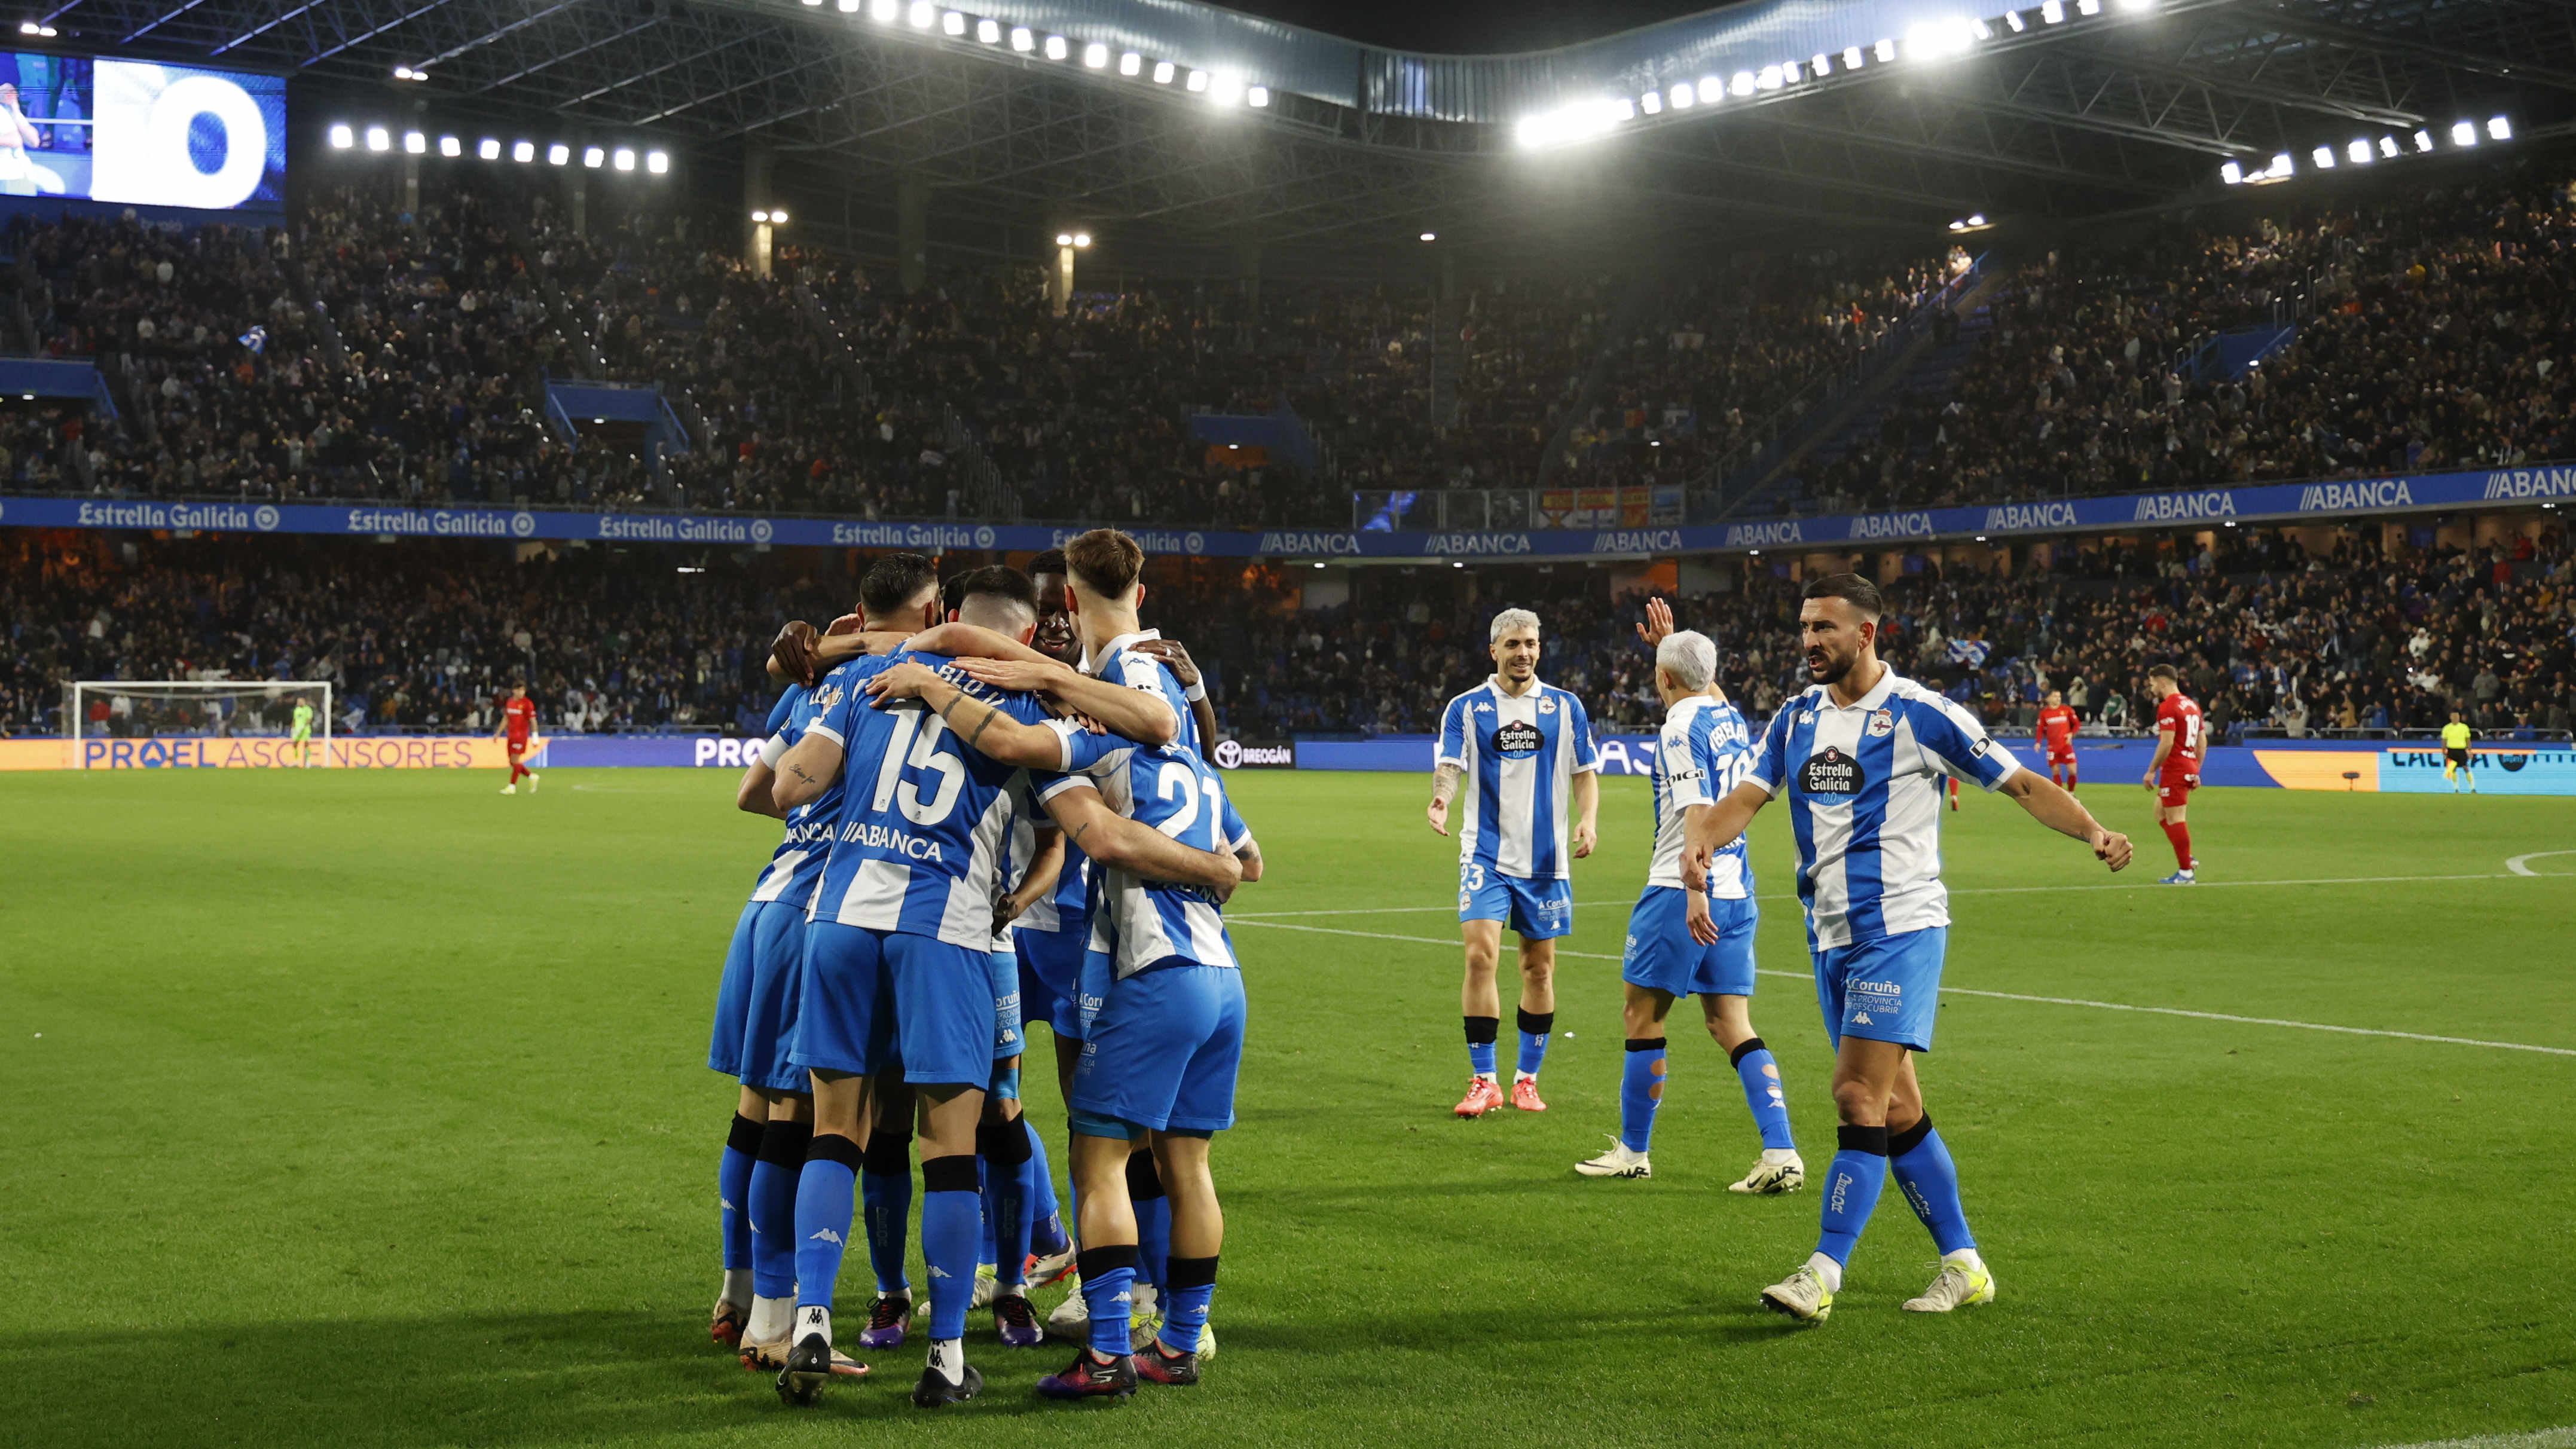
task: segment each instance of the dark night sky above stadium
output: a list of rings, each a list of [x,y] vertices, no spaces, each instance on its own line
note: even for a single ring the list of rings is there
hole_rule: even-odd
[[[1219,0],[1234,9],[1327,32],[1379,47],[1437,53],[1494,53],[1538,49],[1600,37],[1666,19],[1716,8],[1720,0],[1482,0],[1247,0]]]

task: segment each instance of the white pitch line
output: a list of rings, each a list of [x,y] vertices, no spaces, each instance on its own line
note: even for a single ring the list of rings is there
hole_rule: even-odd
[[[2336,878],[2300,878],[2212,881],[2199,881],[2194,889],[2430,882],[2504,879],[2518,876],[2553,878],[2520,866],[2519,862],[2548,855],[2576,854],[2576,850],[2521,856],[2507,862],[2509,871],[2456,874],[2403,875]],[[1251,922],[1291,918],[1439,912],[1455,911],[1454,903],[1443,903],[1413,906],[1246,913],[1226,912],[1226,920]],[[1950,888],[1951,896],[1971,895],[2175,889],[2150,880],[2101,884],[2062,884],[2027,886]],[[1575,902],[1577,909],[1615,909],[1635,904],[1631,901]],[[1798,899],[1792,894],[1756,895],[1757,901],[1788,902]]]
[[[2239,1015],[2188,1009],[2033,995],[1943,985],[1944,994],[2079,1007],[2304,1030],[2576,1057],[2576,1049],[2530,1044]],[[1228,917],[1232,923],[1256,927],[1454,948],[1459,944],[1456,940],[1298,924],[1273,920]],[[1619,956],[1559,948],[1558,956],[1618,962]],[[1813,981],[1808,973],[1763,970],[1757,974],[1793,980]]]
[[[2483,1435],[2474,1437],[2398,1446],[2387,1446],[2387,1449],[2576,1449],[2576,1425],[2518,1434]]]

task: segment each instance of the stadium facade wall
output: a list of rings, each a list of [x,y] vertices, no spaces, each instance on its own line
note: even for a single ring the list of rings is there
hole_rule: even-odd
[[[2230,522],[2336,518],[2442,511],[2475,505],[2576,501],[2575,465],[1815,517],[1628,529],[1424,533],[1301,529],[1250,531],[1130,528],[1146,551],[1207,557],[1492,559],[1628,558],[1818,547],[1880,547],[1997,537],[2032,537]],[[539,510],[0,497],[0,525],[22,527],[624,542],[1026,552],[1061,547],[1082,530],[1076,527],[651,514],[594,514]]]

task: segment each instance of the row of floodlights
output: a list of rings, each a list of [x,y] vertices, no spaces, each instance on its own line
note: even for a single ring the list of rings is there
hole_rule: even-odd
[[[328,128],[327,139],[332,150],[351,150],[362,146],[370,152],[389,152],[398,142],[387,126],[367,126],[362,132],[348,123],[334,123]],[[639,154],[634,148],[587,145],[578,154],[585,168],[633,172],[638,168]],[[408,130],[399,135],[400,150],[409,155],[426,155],[432,145],[430,137],[422,131]],[[655,176],[666,175],[671,168],[668,153],[657,149],[639,153],[643,170]],[[520,139],[508,144],[506,153],[515,163],[530,164],[538,159],[539,149],[534,141]],[[568,166],[574,161],[574,147],[564,142],[553,142],[544,147],[544,159],[553,166]],[[498,161],[506,154],[503,141],[486,136],[477,142],[475,154],[484,161]],[[453,133],[436,137],[436,150],[442,157],[457,158],[464,154],[464,140]]]
[[[1115,71],[1129,78],[1148,77],[1154,85],[1181,84],[1189,93],[1202,94],[1214,103],[1265,108],[1271,104],[1271,91],[1225,69],[1205,70],[1183,66],[1169,60],[1151,60],[1132,50],[1114,51],[1104,42],[1076,42],[1060,34],[1038,32],[1027,26],[1007,26],[995,19],[948,8],[922,0],[832,0],[841,13],[858,14],[864,8],[868,18],[880,24],[908,23],[911,28],[962,40],[971,35],[975,42],[1062,62],[1078,58],[1083,68]],[[808,7],[820,8],[825,0],[803,0]]]
[[[33,20],[21,21],[18,32],[23,36],[42,38],[55,38],[58,33],[56,28],[49,24]]]
[[[1958,57],[1999,33],[2022,34],[2035,26],[2064,25],[2070,16],[2091,17],[2102,14],[2103,0],[2045,0],[2033,13],[2011,10],[1995,21],[1954,17],[1926,22],[1910,29],[1902,42],[1892,36],[1868,45],[1853,44],[1838,52],[1821,51],[1805,59],[1787,59],[1771,65],[1680,82],[1630,98],[1582,101],[1522,118],[1515,127],[1516,138],[1524,147],[1541,148],[1596,137],[1636,118],[1721,105],[1729,100],[1754,97],[1905,60],[1928,61]],[[2122,11],[2145,11],[2153,0],[2112,0]]]
[[[2317,145],[2310,154],[2310,170],[2334,170],[2340,163],[2358,166],[2436,151],[2438,142],[2429,129],[2419,129],[2403,142],[2394,134],[2354,139],[2339,149],[2332,145]],[[2270,184],[2295,176],[2298,167],[2291,152],[2277,153],[2266,167],[2251,169],[2232,159],[2221,166],[2220,177],[2227,186]],[[2474,148],[2482,143],[2481,128],[2477,122],[2462,119],[2451,126],[2447,135],[2452,149]],[[2510,118],[2498,114],[2484,123],[2482,139],[2500,142],[2513,140],[2514,132]]]

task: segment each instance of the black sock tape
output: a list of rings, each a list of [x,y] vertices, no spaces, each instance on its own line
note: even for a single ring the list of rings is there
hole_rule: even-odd
[[[1212,1285],[1216,1279],[1219,1260],[1215,1254],[1206,1257],[1188,1258],[1174,1256],[1167,1258],[1164,1291],[1169,1292]]]
[[[1888,1151],[1891,1158],[1902,1157],[1915,1149],[1929,1136],[1933,1129],[1928,1113],[1900,1132],[1891,1133],[1888,1144]]]
[[[1662,1037],[1647,1039],[1626,1039],[1625,1050],[1630,1053],[1645,1052],[1664,1053],[1667,1048],[1667,1039]]]
[[[1095,1280],[1100,1274],[1122,1268],[1134,1270],[1139,1264],[1139,1250],[1136,1244],[1119,1244],[1115,1245],[1083,1246],[1077,1255],[1077,1271],[1086,1282]]]
[[[858,1144],[850,1138],[834,1133],[818,1133],[812,1134],[805,1156],[805,1162],[826,1161],[838,1163],[856,1172],[862,1168],[863,1154]]]
[[[1837,1131],[1838,1149],[1846,1151],[1854,1151],[1885,1157],[1889,1152],[1889,1134],[1885,1125],[1869,1126],[1841,1125]]]
[[[1467,1016],[1463,1018],[1466,1043],[1472,1045],[1495,1043],[1498,1037],[1499,1017],[1489,1016]]]
[[[873,1134],[866,1150],[864,1171],[881,1176],[908,1176],[911,1170],[911,1154],[914,1137],[908,1133],[889,1133],[881,1131]]]
[[[1127,1161],[1126,1175],[1131,1201],[1140,1202],[1165,1198],[1166,1192],[1150,1151],[1132,1152]]]
[[[756,1157],[759,1152],[768,1124],[737,1113],[732,1120],[727,1140],[728,1149]]]
[[[948,1156],[926,1159],[921,1165],[922,1184],[926,1193],[979,1191],[980,1183],[975,1156],[971,1154],[953,1154]]]
[[[977,1152],[997,1168],[1011,1170],[1030,1160],[1033,1155],[1027,1130],[1019,1118],[1005,1121],[980,1123],[977,1132]]]
[[[1754,1052],[1765,1050],[1765,1042],[1756,1036],[1747,1039],[1732,1050],[1730,1054],[1730,1067],[1739,1067],[1744,1057]]]
[[[774,1166],[793,1168],[805,1161],[814,1134],[811,1124],[774,1118],[767,1126],[758,1154],[759,1160]]]
[[[1555,1013],[1551,1011],[1543,1013],[1533,1012],[1524,1009],[1517,1012],[1517,1026],[1521,1032],[1529,1035],[1546,1036],[1552,1033]]]

